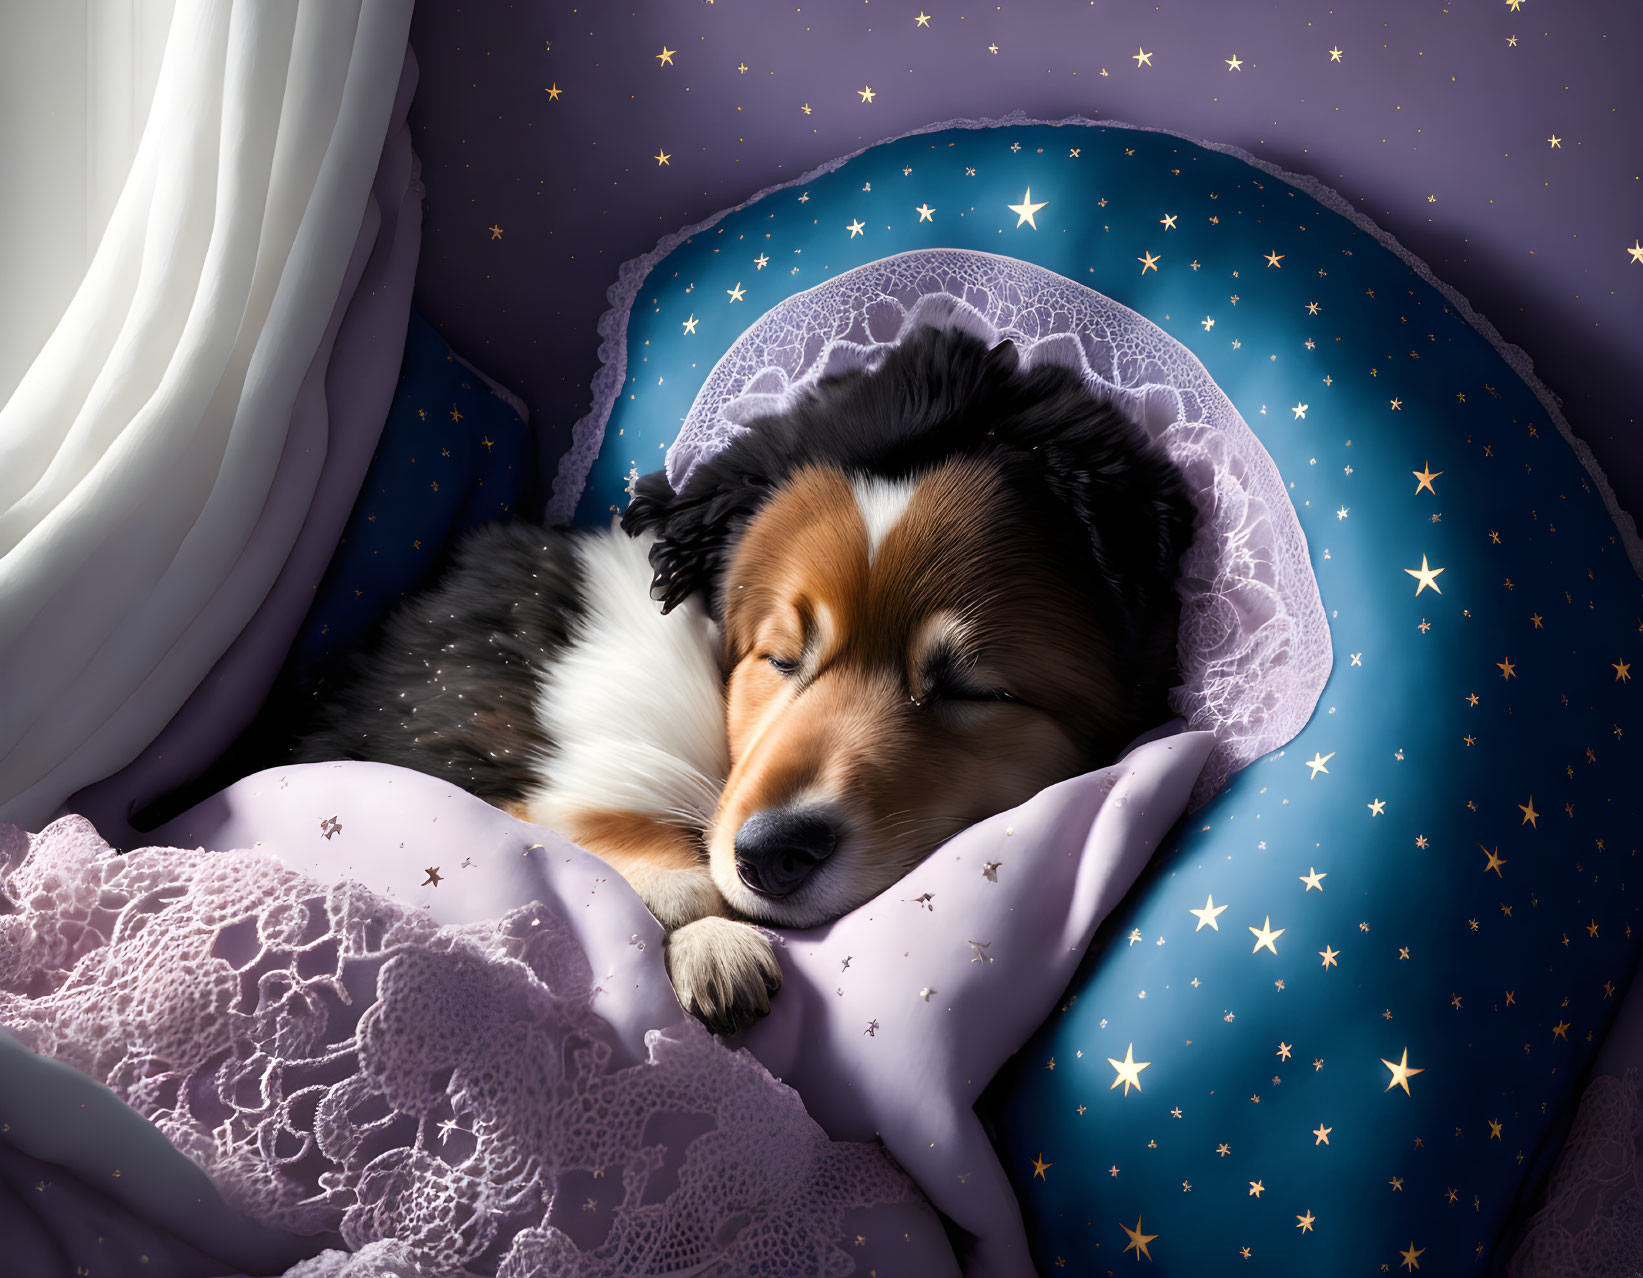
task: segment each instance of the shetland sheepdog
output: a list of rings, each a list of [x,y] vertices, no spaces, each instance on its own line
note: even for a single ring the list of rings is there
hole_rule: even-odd
[[[682,1004],[719,1032],[767,1013],[781,970],[761,924],[806,928],[835,918],[877,896],[952,834],[1057,782],[1108,763],[1132,737],[1169,717],[1167,694],[1176,679],[1177,565],[1193,534],[1193,510],[1177,471],[1142,428],[1062,366],[1023,367],[1011,342],[991,347],[959,329],[918,327],[874,367],[823,378],[784,412],[759,419],[673,491],[661,471],[639,479],[619,526],[565,531],[511,522],[470,533],[433,587],[403,602],[343,679],[323,684],[299,758],[380,760],[440,776],[603,857],[631,883],[668,932],[667,967]]]

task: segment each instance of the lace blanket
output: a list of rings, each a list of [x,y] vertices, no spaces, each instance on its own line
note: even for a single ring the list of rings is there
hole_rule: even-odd
[[[863,1209],[923,1206],[906,1177],[876,1145],[829,1141],[797,1097],[745,1051],[726,1050],[691,1019],[646,1035],[647,1061],[620,1067],[610,1028],[592,1009],[597,985],[584,952],[563,920],[539,902],[513,909],[495,922],[443,926],[353,883],[324,887],[257,851],[212,854],[157,847],[117,856],[82,818],[64,817],[35,837],[0,828],[0,1021],[33,1048],[104,1082],[209,1174],[230,1203],[256,1222],[302,1234],[337,1234],[353,1254],[331,1250],[288,1271],[301,1278],[375,1278],[383,1274],[602,1276],[712,1272],[841,1275],[854,1271]]]

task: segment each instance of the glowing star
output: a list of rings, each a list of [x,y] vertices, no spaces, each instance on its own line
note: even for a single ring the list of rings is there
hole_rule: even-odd
[[[770,259],[767,255],[761,253],[754,261],[757,270],[762,270],[768,264]]]
[[[1395,1086],[1401,1086],[1407,1095],[1412,1095],[1408,1085],[1408,1079],[1419,1073],[1424,1072],[1424,1067],[1416,1068],[1408,1066],[1407,1061],[1408,1050],[1405,1046],[1400,1063],[1395,1064],[1382,1057],[1382,1062],[1391,1072],[1391,1080],[1385,1090],[1389,1091]]]
[[[683,330],[684,334],[694,334],[697,326],[699,322],[692,313],[683,324]]]
[[[553,86],[543,90],[549,94],[550,101],[556,101],[561,95],[563,91],[555,83]]]
[[[1160,221],[1163,226],[1167,229],[1176,229],[1176,223],[1178,215],[1170,214],[1166,214]]]
[[[1032,202],[1030,187],[1028,187],[1022,201],[1017,204],[1006,206],[1011,211],[1017,213],[1018,217],[1017,227],[1026,224],[1036,229],[1035,213],[1046,206],[1048,202]]]
[[[1551,149],[1561,149],[1562,139],[1554,135],[1547,139]]]
[[[1377,798],[1366,805],[1370,810],[1372,817],[1378,816],[1384,814],[1385,806],[1385,801]]]
[[[1126,1234],[1130,1238],[1130,1242],[1124,1249],[1125,1254],[1134,1248],[1138,1260],[1143,1256],[1150,1260],[1152,1259],[1146,1245],[1156,1239],[1159,1235],[1146,1235],[1141,1232],[1141,1219],[1139,1215],[1134,1229],[1120,1224]]]
[[[1416,496],[1423,490],[1430,492],[1435,496],[1435,490],[1432,486],[1432,480],[1441,475],[1445,472],[1430,472],[1429,467],[1429,460],[1423,464],[1423,470],[1412,472],[1418,483],[1416,491]]]
[[[1316,302],[1309,302],[1305,305],[1309,315],[1317,316],[1320,312],[1320,304]]]
[[[1427,557],[1423,554],[1422,563],[1420,569],[1404,569],[1406,573],[1417,579],[1416,597],[1428,586],[1441,596],[1442,590],[1437,584],[1435,578],[1447,569],[1430,569]]]
[[[1313,867],[1309,867],[1309,875],[1297,877],[1306,885],[1305,891],[1316,889],[1321,892],[1321,879],[1328,876],[1327,872],[1323,873],[1316,872]]]
[[[1620,682],[1630,682],[1630,664],[1623,660],[1617,663],[1611,663],[1612,668],[1615,670],[1615,681]]]
[[[1053,1163],[1047,1163],[1042,1160],[1042,1152],[1034,1159],[1034,1177],[1048,1180],[1045,1173],[1048,1168],[1054,1165]]]
[[[1261,928],[1251,926],[1247,929],[1256,937],[1256,943],[1251,954],[1258,952],[1262,947],[1266,948],[1276,956],[1275,941],[1287,929],[1270,930],[1270,916],[1267,915]]]
[[[660,65],[673,65],[672,59],[677,50],[669,50],[664,43],[664,48],[658,55],[654,55],[659,59]]]
[[[1634,239],[1634,246],[1630,247],[1625,250],[1629,255],[1633,264],[1643,265],[1643,243]]]
[[[659,148],[659,152],[655,156],[651,157],[657,161],[658,167],[669,164],[671,156],[663,150]]]
[[[861,99],[864,104],[872,102],[875,95],[870,86],[866,86],[863,90],[857,91]]]
[[[1137,61],[1138,69],[1142,66],[1151,66],[1150,58],[1153,55],[1138,46],[1138,55],[1130,55]]]
[[[865,225],[863,222],[858,219],[847,225],[850,235],[850,239],[863,234]]]
[[[1515,668],[1510,662],[1509,655],[1506,659],[1499,663],[1494,663],[1503,671],[1503,680],[1508,680],[1514,676],[1515,672]]]
[[[1304,1232],[1311,1232],[1316,1218],[1309,1210],[1303,1215],[1298,1215],[1297,1218],[1298,1223],[1297,1227]]]
[[[1333,758],[1337,752],[1330,752],[1327,756],[1315,751],[1314,759],[1304,762],[1303,766],[1307,766],[1313,770],[1309,779],[1315,779],[1319,773],[1327,774],[1329,770],[1326,766],[1328,760]]]
[[[1243,62],[1235,55],[1230,59],[1226,60],[1230,70],[1237,70],[1242,68]]]
[[[1264,1189],[1264,1184],[1260,1181],[1249,1181],[1250,1188],[1247,1196],[1253,1196],[1259,1198]]]
[[[1277,267],[1281,270],[1280,263],[1284,255],[1280,255],[1275,252],[1270,252],[1266,257],[1268,267]]]
[[[1504,877],[1500,867],[1506,863],[1506,859],[1498,856],[1498,845],[1493,852],[1479,844],[1480,850],[1484,851],[1488,860],[1484,872],[1494,871],[1500,879]]]
[[[738,284],[732,289],[726,291],[729,297],[731,303],[744,299],[745,293],[739,281]]]
[[[934,209],[925,203],[918,206],[915,211],[919,214],[920,221],[933,221],[933,215]]]
[[[498,224],[487,228],[491,233],[491,238],[494,240],[502,238],[503,230]]]
[[[1426,1249],[1417,1249],[1411,1240],[1409,1247],[1400,1254],[1402,1266],[1412,1271],[1419,1268],[1418,1258]]]
[[[1108,1057],[1109,1063],[1117,1070],[1117,1075],[1108,1090],[1116,1089],[1122,1082],[1124,1088],[1124,1093],[1126,1097],[1132,1085],[1139,1091],[1140,1087],[1138,1073],[1149,1066],[1151,1062],[1136,1062],[1133,1057],[1133,1042],[1127,1047],[1125,1060],[1121,1061]]]
[[[928,27],[931,15],[924,14],[921,9],[921,13],[915,17],[915,22],[918,27]]]
[[[1343,51],[1336,47],[1332,47],[1329,51],[1331,62],[1341,62]]]
[[[1157,269],[1157,262],[1161,260],[1161,255],[1156,257],[1149,252],[1145,252],[1145,256],[1135,259],[1142,263],[1142,273],[1143,275],[1150,269],[1156,273]]]
[[[1314,1129],[1312,1133],[1315,1137],[1315,1147],[1320,1144],[1327,1145],[1330,1143],[1328,1138],[1333,1129],[1320,1123],[1319,1129]]]
[[[1338,966],[1338,956],[1339,952],[1326,945],[1326,950],[1318,952],[1322,958],[1322,966],[1326,968],[1333,966]]]
[[[1295,414],[1295,419],[1304,419],[1309,406],[1307,403],[1302,402],[1292,407],[1291,411]]]
[[[1538,829],[1537,819],[1540,814],[1533,808],[1533,799],[1531,795],[1527,804],[1517,805],[1524,814],[1520,824],[1530,824],[1532,828]]]
[[[1206,906],[1198,909],[1189,909],[1189,913],[1195,915],[1199,920],[1195,929],[1195,933],[1207,925],[1218,932],[1218,916],[1229,907],[1224,905],[1218,907],[1214,906],[1212,895],[1206,897]]]

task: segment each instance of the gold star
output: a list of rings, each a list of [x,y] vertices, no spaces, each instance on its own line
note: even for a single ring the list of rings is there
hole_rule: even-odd
[[[996,55],[998,51],[998,47],[996,42],[988,44],[988,51],[993,54]]]
[[[1561,149],[1561,139],[1555,135],[1553,135],[1547,139],[1552,149]]]
[[[1504,878],[1500,867],[1506,863],[1506,858],[1498,857],[1498,845],[1493,852],[1479,844],[1480,850],[1484,851],[1489,861],[1485,867],[1485,872],[1492,870],[1497,873],[1497,877]]]
[[[1372,816],[1378,816],[1384,814],[1385,802],[1377,798],[1366,805],[1371,812]]]
[[[1149,1066],[1151,1062],[1136,1062],[1133,1057],[1133,1042],[1127,1047],[1125,1060],[1121,1061],[1108,1057],[1109,1062],[1117,1071],[1117,1076],[1108,1089],[1115,1089],[1121,1082],[1124,1087],[1124,1093],[1126,1097],[1132,1085],[1139,1091],[1140,1087],[1138,1073]]]
[[[1416,1249],[1412,1241],[1407,1249],[1400,1254],[1402,1265],[1412,1271],[1419,1268],[1418,1258],[1426,1249]]]
[[[1315,888],[1321,892],[1321,879],[1328,876],[1327,873],[1318,873],[1313,867],[1309,867],[1309,874],[1305,876],[1298,876],[1302,882],[1306,884],[1305,892]]]
[[[1269,267],[1277,267],[1281,268],[1279,265],[1284,255],[1280,255],[1275,252],[1270,252],[1266,258],[1267,263]]]
[[[1430,472],[1429,467],[1429,460],[1423,464],[1423,470],[1411,473],[1419,480],[1416,492],[1417,496],[1423,489],[1430,492],[1435,496],[1435,490],[1432,486],[1432,480],[1441,475],[1445,472]]]
[[[1303,765],[1313,769],[1310,779],[1315,779],[1320,772],[1327,774],[1329,770],[1325,765],[1329,759],[1333,758],[1337,752],[1331,752],[1326,756],[1316,751],[1313,760],[1305,761]]]
[[[863,234],[865,224],[857,218],[852,223],[847,224],[847,228],[850,232],[850,238],[854,238],[858,235]]]
[[[1327,1145],[1330,1143],[1328,1138],[1333,1129],[1320,1123],[1319,1129],[1314,1129],[1312,1133],[1315,1137],[1315,1147],[1319,1144]]]
[[[1170,214],[1166,214],[1160,221],[1161,225],[1165,226],[1166,229],[1176,229],[1175,225],[1178,215]]]
[[[1151,64],[1150,59],[1152,55],[1138,46],[1138,55],[1130,55],[1137,61],[1138,69],[1143,65],[1150,66]]]
[[[438,871],[438,867],[426,867],[425,872],[429,877],[422,882],[421,886],[437,886],[442,877]]]
[[[1561,1021],[1553,1027],[1554,1038],[1561,1037],[1567,1041],[1567,1031],[1570,1027],[1571,1022]]]
[[[1042,1160],[1042,1152],[1034,1159],[1034,1177],[1048,1180],[1045,1171],[1055,1164],[1047,1163]]]
[[[1423,554],[1421,569],[1407,569],[1403,571],[1417,579],[1416,597],[1426,588],[1430,587],[1437,593],[1441,595],[1441,589],[1436,585],[1435,577],[1447,569],[1441,568],[1434,570],[1429,568],[1427,557]]]
[[[1292,1050],[1290,1045],[1281,1041],[1275,1054],[1281,1059],[1286,1060],[1290,1058]]]
[[[673,55],[678,51],[668,49],[664,42],[663,50],[655,56],[659,59],[660,65],[673,65]]]
[[[499,225],[494,225],[486,229],[490,230],[492,240],[496,240],[502,238],[503,231]]]
[[[919,215],[920,221],[933,221],[933,215],[934,209],[925,203],[918,206],[915,210]]]
[[[1643,242],[1634,239],[1634,246],[1630,247],[1625,250],[1630,256],[1633,263],[1643,265]]]
[[[663,165],[668,165],[670,160],[670,154],[665,152],[665,150],[659,149],[659,152],[651,158],[656,160],[659,167]]]
[[[770,259],[767,255],[761,253],[754,261],[757,270],[762,270],[768,263]]]
[[[1611,663],[1612,668],[1616,671],[1615,680],[1619,682],[1629,682],[1631,677],[1629,672],[1630,670],[1630,664],[1623,660],[1617,663]]]
[[[920,27],[928,27],[931,15],[924,14],[921,9],[920,13],[915,19],[916,25]]]
[[[1237,70],[1242,68],[1243,62],[1235,55],[1230,59],[1226,60],[1230,70]]]
[[[1507,37],[1507,42],[1510,47],[1516,47],[1519,39],[1514,35]]]
[[[1212,895],[1206,897],[1206,906],[1199,909],[1189,909],[1189,912],[1198,917],[1199,921],[1194,930],[1197,931],[1207,924],[1214,930],[1218,931],[1218,916],[1227,909],[1227,904],[1219,907],[1214,906]]]
[[[1334,951],[1332,947],[1326,945],[1326,950],[1318,952],[1321,956],[1323,961],[1322,966],[1326,968],[1333,966],[1338,966],[1338,951]]]
[[[1314,1222],[1316,1218],[1309,1210],[1303,1215],[1298,1215],[1297,1218],[1298,1223],[1297,1227],[1304,1232],[1308,1232],[1312,1231]]]
[[[1143,263],[1142,273],[1144,275],[1149,268],[1156,273],[1157,269],[1157,262],[1161,260],[1161,255],[1156,257],[1152,255],[1147,250],[1144,257],[1135,259]]]
[[[1048,202],[1032,202],[1030,187],[1028,187],[1022,201],[1018,204],[1008,205],[1009,210],[1018,214],[1018,227],[1025,223],[1036,229],[1035,213],[1046,206]]]
[[[1329,52],[1332,62],[1341,62],[1343,51],[1337,47],[1333,47]]]
[[[1247,929],[1256,937],[1256,943],[1251,954],[1258,952],[1263,946],[1276,955],[1274,942],[1278,936],[1282,935],[1286,929],[1270,930],[1270,916],[1266,916],[1262,928],[1251,926]]]
[[[738,284],[732,290],[726,290],[731,303],[743,299],[745,292],[738,280]]]
[[[737,68],[738,72],[744,74],[749,69],[745,63],[739,63]]]
[[[1494,663],[1503,671],[1503,680],[1509,680],[1515,673],[1515,668],[1510,662],[1509,655],[1506,659],[1499,663]]]
[[[1521,824],[1530,824],[1532,828],[1538,829],[1537,819],[1539,814],[1533,807],[1533,799],[1531,794],[1528,804],[1522,805],[1517,805],[1524,814]]]
[[[545,90],[549,95],[550,101],[554,101],[558,99],[562,92],[555,83],[552,87],[550,87]]]
[[[1388,1182],[1394,1192],[1403,1192],[1403,1178],[1395,1176]]]
[[[857,91],[863,103],[870,103],[873,99],[875,95],[870,86],[866,86],[863,90]]]
[[[1393,398],[1390,402],[1390,407],[1392,411],[1400,411],[1402,402],[1400,398]]]
[[[812,114],[812,108],[806,103],[802,105],[801,109],[804,114],[808,115]],[[801,202],[804,202],[805,197],[801,197]]]
[[[1530,619],[1535,629],[1543,629],[1542,623],[1543,618],[1538,612],[1532,614]]]
[[[1420,1068],[1408,1067],[1407,1062],[1408,1051],[1405,1046],[1400,1063],[1395,1064],[1382,1057],[1382,1063],[1387,1066],[1392,1073],[1391,1080],[1385,1090],[1389,1091],[1395,1086],[1401,1086],[1407,1095],[1412,1095],[1408,1085],[1408,1079],[1413,1076],[1424,1071],[1424,1067]]]
[[[1150,1253],[1147,1248],[1147,1244],[1156,1239],[1159,1235],[1146,1235],[1141,1232],[1141,1219],[1138,1215],[1137,1224],[1133,1230],[1119,1222],[1130,1239],[1130,1243],[1124,1249],[1125,1254],[1134,1248],[1138,1260],[1143,1256],[1151,1260]]]
[[[1253,1196],[1259,1198],[1264,1189],[1264,1184],[1260,1181],[1249,1181],[1250,1188],[1247,1196]]]

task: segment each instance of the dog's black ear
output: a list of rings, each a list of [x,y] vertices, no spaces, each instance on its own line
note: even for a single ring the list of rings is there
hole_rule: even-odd
[[[769,497],[778,479],[764,463],[763,451],[740,440],[696,467],[681,492],[674,492],[663,470],[646,475],[636,481],[633,498],[620,520],[629,536],[653,531],[658,539],[648,552],[653,574],[650,596],[661,603],[665,614],[697,591],[708,591],[711,614],[718,618],[721,604],[713,592],[739,532]]]

